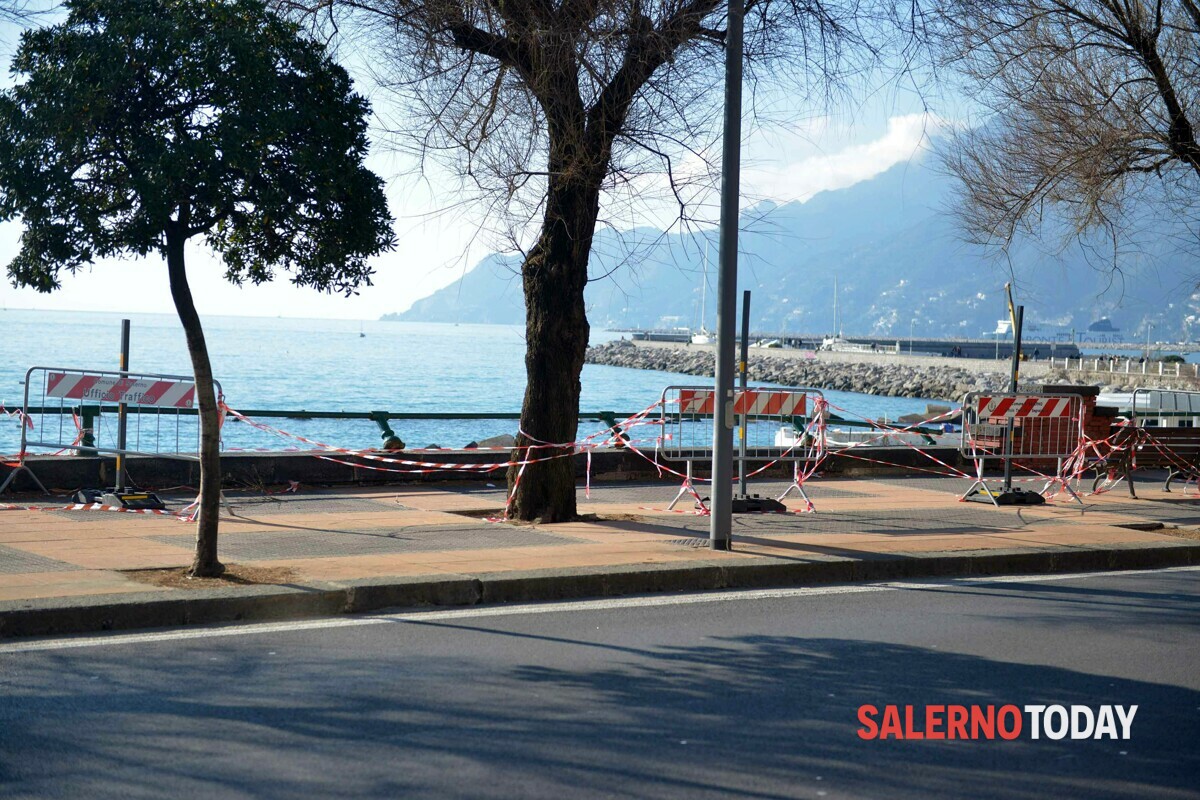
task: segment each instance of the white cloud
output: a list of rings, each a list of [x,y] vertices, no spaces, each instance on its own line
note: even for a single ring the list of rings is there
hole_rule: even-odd
[[[918,157],[927,150],[929,138],[948,126],[940,117],[925,113],[889,117],[884,134],[876,139],[831,150],[831,146],[850,138],[849,131],[822,118],[821,124],[805,124],[773,137],[766,137],[754,146],[743,172],[743,194],[749,198],[781,201],[804,201],[821,191],[845,188],[872,177],[899,163]]]

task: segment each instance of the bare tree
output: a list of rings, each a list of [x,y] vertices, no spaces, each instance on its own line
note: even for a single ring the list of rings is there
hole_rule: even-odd
[[[10,23],[22,27],[28,25],[38,16],[44,14],[46,10],[45,5],[36,3],[31,0],[0,0],[0,23]]]
[[[1195,128],[1200,124],[1200,3],[1188,0],[945,0],[943,23],[948,30],[949,60],[969,80],[973,97],[993,113],[983,125],[960,133],[946,154],[947,167],[963,182],[960,212],[973,240],[1007,247],[1020,232],[1043,233],[1054,209],[1051,232],[1070,242],[1098,229],[1117,247],[1138,227],[1138,219],[1170,213],[1194,222],[1200,185],[1200,145]],[[1194,228],[1186,244],[1196,244]]]
[[[725,5],[718,0],[283,0],[281,4],[327,27],[375,69],[383,84],[399,97],[404,123],[393,127],[424,157],[453,165],[468,186],[478,192],[524,257],[521,270],[526,309],[527,381],[516,454],[535,462],[509,472],[515,518],[558,522],[576,516],[574,469],[566,448],[544,447],[573,442],[577,435],[580,375],[590,332],[583,299],[594,232],[603,212],[614,216],[624,200],[640,197],[664,173],[667,194],[683,221],[713,181],[709,152],[719,135]],[[884,0],[748,0],[745,47],[751,87],[767,77],[775,91],[767,100],[797,107],[798,97],[841,87],[879,61],[885,44],[897,42],[898,23],[911,34],[917,24],[907,3]]]

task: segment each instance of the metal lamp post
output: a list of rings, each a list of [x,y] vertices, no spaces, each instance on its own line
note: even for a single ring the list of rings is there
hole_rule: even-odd
[[[715,550],[729,550],[731,546],[733,492],[733,456],[735,351],[735,334],[740,160],[744,0],[729,0],[727,20],[725,94],[719,251],[718,299],[712,477],[710,516],[710,547]]]

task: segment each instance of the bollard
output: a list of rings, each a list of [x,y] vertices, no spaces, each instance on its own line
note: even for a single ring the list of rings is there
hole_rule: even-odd
[[[97,456],[95,433],[95,419],[101,409],[97,406],[84,406],[78,407],[77,412],[80,419],[81,430],[80,447],[75,450],[75,455],[89,457]]]
[[[390,427],[388,413],[381,411],[373,411],[369,413],[370,419],[377,424],[381,431],[381,438],[383,441],[383,449],[391,451],[405,450],[405,444]]]

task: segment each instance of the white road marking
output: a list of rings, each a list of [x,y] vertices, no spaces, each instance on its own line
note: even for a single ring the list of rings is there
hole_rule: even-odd
[[[987,576],[920,581],[904,581],[797,588],[715,591],[697,594],[647,596],[405,612],[345,618],[237,625],[190,630],[174,630],[150,633],[98,635],[91,634],[70,638],[0,644],[0,655],[118,645],[162,642],[388,624],[398,622],[428,622],[537,614],[580,612],[613,609],[691,605],[697,604],[900,591],[910,589],[933,590],[965,584],[1012,583],[1031,583],[1111,577],[1200,571],[1200,566],[1149,570],[1112,571],[1030,576]]]

